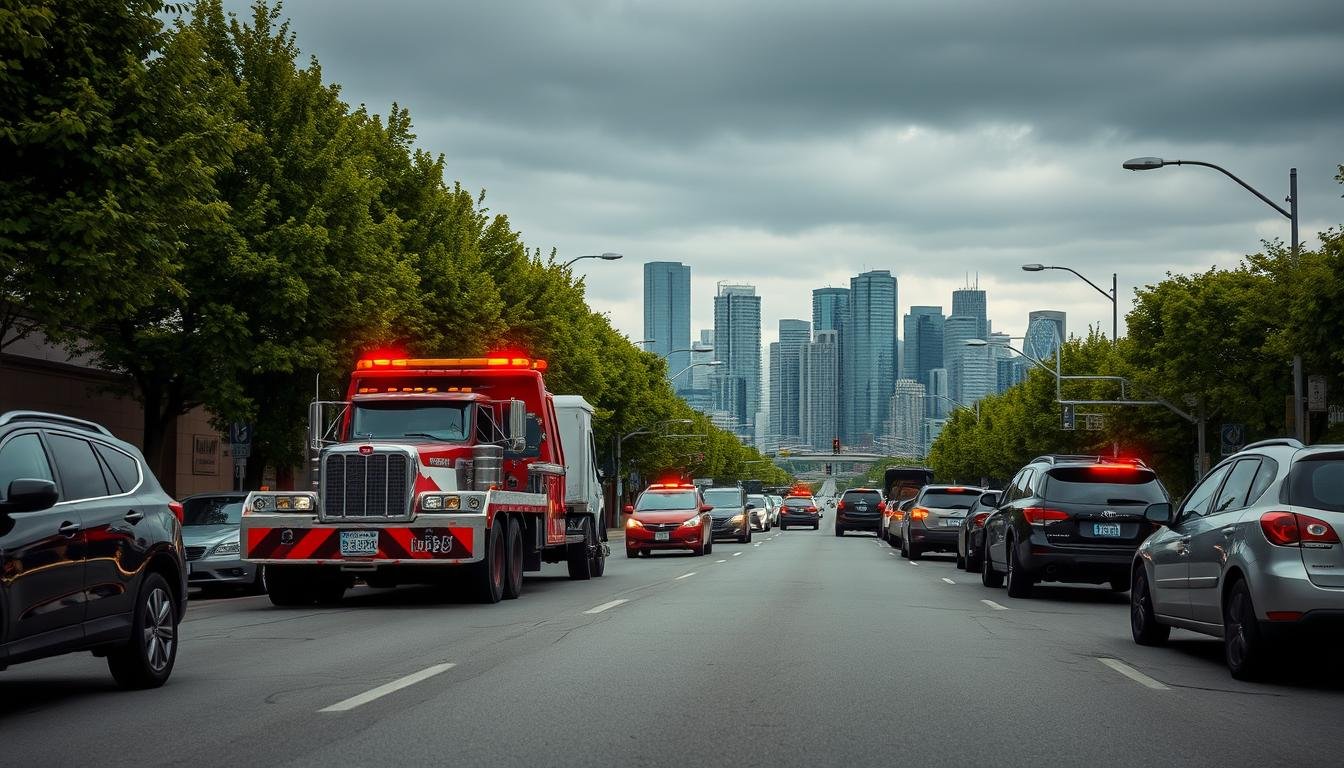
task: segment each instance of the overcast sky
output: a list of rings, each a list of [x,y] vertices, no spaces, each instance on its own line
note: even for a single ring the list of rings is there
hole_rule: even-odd
[[[304,53],[318,56],[328,80],[342,84],[347,100],[383,114],[394,100],[410,109],[422,147],[446,154],[451,178],[486,192],[490,209],[507,213],[530,245],[558,249],[561,259],[609,250],[626,254],[623,262],[580,261],[593,305],[633,339],[642,338],[642,262],[673,259],[691,265],[693,330],[711,326],[715,281],[754,282],[763,298],[765,343],[775,339],[778,318],[809,318],[812,288],[845,285],[858,271],[889,268],[897,277],[901,312],[913,304],[950,305],[950,291],[979,276],[995,329],[1021,334],[1029,309],[1065,309],[1072,333],[1099,322],[1109,333],[1110,304],[1067,272],[1023,273],[1026,261],[1069,265],[1102,284],[1119,272],[1122,317],[1137,287],[1176,273],[1232,266],[1264,238],[1288,238],[1288,221],[1218,173],[1193,166],[1129,173],[1120,162],[1141,155],[1210,161],[1227,167],[1278,202],[1288,195],[1288,168],[1298,167],[1303,241],[1314,246],[1316,231],[1344,222],[1344,189],[1332,179],[1344,157],[1344,0],[860,0],[731,2],[727,0],[382,0],[290,0],[284,5]]]

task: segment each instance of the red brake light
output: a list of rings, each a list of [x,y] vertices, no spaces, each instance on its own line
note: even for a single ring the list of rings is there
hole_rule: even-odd
[[[1029,507],[1023,509],[1023,513],[1028,523],[1032,525],[1043,525],[1049,522],[1055,522],[1069,519],[1070,515],[1066,512],[1060,510],[1037,507]]]
[[[837,503],[837,509],[842,510],[845,508],[845,502],[842,500]]]
[[[810,506],[805,508],[805,512],[813,513],[817,511],[817,508],[814,506]]]
[[[181,524],[184,520],[184,507],[179,501],[169,501],[168,505],[170,510],[178,521]]]
[[[1310,516],[1282,511],[1265,512],[1260,519],[1260,524],[1265,537],[1270,543],[1281,546],[1299,546],[1316,544],[1327,545],[1340,543],[1340,537],[1327,522]]]
[[[958,494],[965,493],[966,489],[963,487],[950,487],[944,490],[949,493]]]
[[[990,513],[982,512],[983,513],[978,513],[972,517],[972,523],[975,528],[982,528]]]

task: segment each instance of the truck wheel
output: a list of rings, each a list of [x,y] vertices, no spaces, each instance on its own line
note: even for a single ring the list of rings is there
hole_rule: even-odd
[[[480,562],[473,564],[469,578],[474,599],[479,603],[491,604],[499,602],[503,597],[505,577],[506,555],[505,543],[506,531],[502,516],[497,515],[487,534],[484,550],[484,556]]]
[[[523,558],[521,524],[517,517],[509,516],[506,528],[506,575],[503,594],[504,599],[516,599],[521,593],[523,586]]]
[[[605,571],[605,562],[607,557],[607,553],[600,537],[595,536],[591,543],[593,546],[592,552],[591,575],[595,578],[603,576]]]
[[[317,600],[309,585],[304,579],[305,573],[290,566],[273,566],[267,573],[268,595],[272,604],[279,607],[291,607],[311,605]]]
[[[569,577],[574,580],[589,580],[592,575],[592,559],[588,553],[593,539],[590,522],[586,519],[581,522],[583,537],[583,543],[569,545],[567,561]]]
[[[347,588],[347,584],[344,577],[326,579],[319,583],[314,590],[316,602],[320,605],[335,605],[340,603]]]

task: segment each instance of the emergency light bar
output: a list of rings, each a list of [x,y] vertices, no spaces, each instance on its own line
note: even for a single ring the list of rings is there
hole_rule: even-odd
[[[360,359],[356,365],[356,370],[389,369],[464,369],[498,367],[545,371],[549,365],[545,360],[520,357],[500,357],[461,358],[370,358]]]

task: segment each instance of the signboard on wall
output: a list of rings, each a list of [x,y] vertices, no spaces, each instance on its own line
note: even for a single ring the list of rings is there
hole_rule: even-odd
[[[192,474],[217,476],[219,471],[219,449],[220,439],[218,435],[193,435],[192,442]]]

